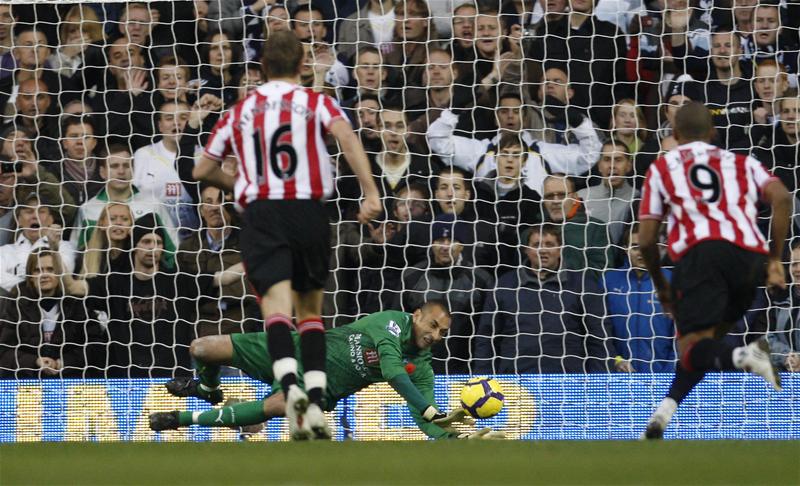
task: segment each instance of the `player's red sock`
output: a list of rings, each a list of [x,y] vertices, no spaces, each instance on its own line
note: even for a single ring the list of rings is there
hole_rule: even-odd
[[[705,338],[696,342],[687,349],[681,358],[681,363],[687,370],[692,371],[727,370],[734,369],[733,356],[734,347],[729,345],[720,339]]]
[[[295,354],[294,343],[291,334],[292,323],[289,317],[283,314],[274,314],[265,318],[265,328],[267,332],[267,348],[273,363],[273,371],[276,379],[280,381],[284,392],[288,392],[290,386],[297,384],[297,365]]]
[[[326,384],[325,365],[326,355],[325,332],[324,326],[320,317],[313,317],[299,322],[297,327],[300,335],[301,347],[301,354],[304,372],[304,381],[307,394],[310,402],[322,406],[322,398]]]

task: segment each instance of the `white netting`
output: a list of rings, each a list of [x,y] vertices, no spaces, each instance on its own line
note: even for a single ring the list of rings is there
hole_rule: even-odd
[[[342,326],[365,314],[387,309],[413,310],[430,297],[446,300],[454,316],[450,337],[434,351],[437,373],[547,373],[609,371],[669,372],[675,368],[674,329],[655,299],[649,277],[629,268],[629,255],[637,253],[632,233],[644,171],[659,154],[675,146],[671,125],[676,108],[688,99],[705,101],[712,110],[722,146],[759,157],[796,195],[798,184],[798,4],[754,6],[756,2],[574,0],[482,2],[443,0],[328,1],[317,4],[227,0],[135,3],[6,2],[0,5],[0,99],[3,166],[0,176],[0,283],[2,290],[0,369],[4,377],[159,377],[191,372],[188,345],[194,336],[258,330],[262,325],[255,296],[240,273],[239,217],[217,190],[198,186],[190,177],[195,158],[218,117],[263,80],[259,62],[265,36],[277,29],[291,29],[304,38],[308,61],[301,74],[303,84],[336,97],[359,131],[385,202],[385,215],[366,228],[355,221],[361,189],[339,156],[336,192],[328,204],[334,238],[324,315],[327,325]],[[769,333],[778,366],[798,366],[797,286],[788,297],[762,295],[733,333],[739,342]],[[164,251],[150,258],[130,243],[150,226],[159,227]],[[63,296],[52,274],[61,271],[86,279],[88,296]],[[533,266],[567,270],[541,284],[529,269]],[[557,237],[540,222],[563,226],[563,252]],[[131,273],[158,266],[152,279]],[[210,281],[220,271],[225,285]]]

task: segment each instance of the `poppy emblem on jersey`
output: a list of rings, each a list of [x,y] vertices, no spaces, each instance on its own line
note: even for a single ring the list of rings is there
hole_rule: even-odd
[[[394,321],[390,321],[387,326],[386,328],[389,333],[396,337],[400,337],[401,331],[401,330],[398,324]]]

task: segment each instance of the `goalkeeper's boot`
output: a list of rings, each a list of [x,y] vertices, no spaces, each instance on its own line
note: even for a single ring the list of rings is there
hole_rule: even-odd
[[[175,430],[179,428],[179,411],[172,411],[170,412],[157,412],[149,415],[149,423],[150,429],[154,431]]]
[[[318,440],[331,440],[331,433],[325,414],[317,404],[311,402],[308,407],[304,416],[303,427],[307,429],[312,438]]]
[[[772,363],[769,344],[764,338],[746,345],[745,347],[737,348],[738,354],[734,356],[734,363],[736,367],[758,375],[762,377],[778,391],[782,391],[780,375]]]
[[[669,423],[677,408],[677,404],[674,399],[668,397],[663,399],[659,406],[650,418],[648,422],[647,427],[640,438],[642,440],[659,440],[663,439],[665,429]]]
[[[215,405],[223,401],[224,396],[222,389],[218,389],[207,391],[203,389],[199,381],[189,378],[176,378],[167,382],[165,386],[168,392],[172,395],[178,397],[195,397],[213,405]]]
[[[309,404],[308,398],[305,392],[297,385],[291,385],[286,395],[285,415],[288,423],[290,436],[292,440],[298,441],[311,439],[312,435],[310,428],[305,426],[305,417]]]

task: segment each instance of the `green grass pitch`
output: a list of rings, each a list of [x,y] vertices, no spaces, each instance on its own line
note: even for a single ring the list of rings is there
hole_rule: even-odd
[[[800,485],[800,442],[724,441],[693,442],[673,441],[655,443],[625,442],[577,442],[448,441],[444,442],[246,443],[105,443],[49,443],[0,445],[0,485],[25,484],[157,484],[161,485],[242,484],[491,484],[495,485],[514,484],[745,484]]]

